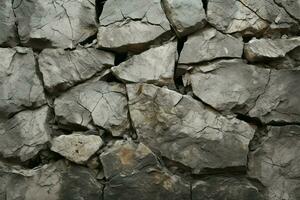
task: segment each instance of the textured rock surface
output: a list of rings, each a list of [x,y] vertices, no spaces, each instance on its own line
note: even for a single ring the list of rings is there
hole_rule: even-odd
[[[118,66],[112,68],[113,73],[120,79],[126,82],[140,82],[153,83],[159,85],[167,85],[173,83],[173,78],[175,66],[177,55],[176,42],[172,42],[158,47],[152,48],[138,55],[134,56],[128,60],[122,63]]]
[[[184,46],[179,59],[179,63],[184,64],[193,63],[197,63],[212,60],[218,58],[240,58],[242,55],[243,44],[242,40],[233,37],[229,35],[224,34],[212,28],[207,28],[200,31],[188,37],[188,39]]]
[[[0,37],[0,46],[16,46],[17,42],[17,30],[15,24],[16,20],[13,12],[12,5],[12,1],[10,0],[2,0],[0,3],[0,28],[1,32]]]
[[[249,173],[250,177],[257,179],[267,188],[267,193],[268,199],[285,199],[294,200],[299,199],[300,183],[299,177],[300,171],[299,172],[300,158],[300,126],[284,126],[282,127],[269,127],[269,131],[267,137],[260,148],[250,154],[249,159]]]
[[[77,83],[84,81],[99,73],[105,69],[114,65],[114,55],[110,53],[91,48],[89,49],[80,49],[72,51],[65,51],[62,49],[47,49],[41,52],[39,59],[39,67],[41,72],[43,76],[43,80],[46,88],[49,92],[57,92],[65,90],[69,88]]]

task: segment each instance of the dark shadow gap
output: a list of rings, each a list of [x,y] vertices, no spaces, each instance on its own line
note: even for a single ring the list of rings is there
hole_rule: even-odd
[[[97,19],[95,19],[98,24],[100,22],[99,19],[102,13],[104,5],[106,1],[107,0],[96,0],[95,3],[96,14],[95,18]]]

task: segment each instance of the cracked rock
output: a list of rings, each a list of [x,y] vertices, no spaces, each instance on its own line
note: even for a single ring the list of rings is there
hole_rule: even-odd
[[[254,106],[257,99],[264,91],[268,83],[270,71],[269,69],[260,68],[253,65],[247,65],[241,60],[233,59],[235,60],[223,60],[213,63],[196,67],[187,75],[187,79],[190,81],[194,94],[207,104],[208,104],[217,110],[225,114],[230,114],[231,112],[245,114]]]
[[[224,34],[212,28],[206,28],[206,29],[199,31],[192,35],[187,38],[189,39],[185,43],[180,56],[179,61],[180,64],[186,64],[197,63],[211,60],[219,58],[239,58],[242,56],[243,48],[243,42],[241,38],[236,38],[232,36]]]
[[[300,21],[300,15],[299,10],[300,8],[300,4],[299,0],[274,0],[274,2],[285,10],[286,12],[287,13],[294,19],[298,21]]]
[[[268,127],[268,137],[264,141],[261,147],[249,155],[249,170],[248,175],[252,178],[258,179],[266,188],[266,194],[269,200],[296,200],[300,198],[300,182],[299,178],[300,170],[299,172],[300,160],[300,126],[288,125],[290,126],[274,127]]]
[[[47,49],[43,50],[39,56],[39,67],[41,72],[43,76],[44,84],[47,90],[51,93],[60,92],[65,90],[75,85],[76,84],[91,78],[95,75],[114,65],[114,55],[111,53],[91,48],[87,49],[79,49],[72,51],[66,51],[62,49]]]
[[[60,124],[69,126],[74,128],[74,126],[88,128],[94,125],[99,126],[111,132],[115,136],[119,136],[127,132],[129,128],[129,121],[127,117],[128,112],[127,107],[127,101],[125,88],[122,84],[116,83],[109,83],[101,81],[94,82],[86,83],[77,86],[71,89],[56,99],[54,103],[55,111],[56,116]]]
[[[129,51],[140,52],[147,48],[155,40],[161,40],[171,29],[168,21],[161,6],[160,0],[107,0],[104,5],[103,11],[100,17],[100,26],[98,30],[98,46],[101,48],[106,48],[118,51]]]
[[[238,200],[263,200],[265,199],[260,192],[258,188],[245,178],[239,177],[211,177],[195,182],[192,186],[192,200],[202,200],[206,199],[219,200],[223,199]]]
[[[28,46],[38,49],[53,47],[68,48],[74,48],[79,43],[84,41],[97,33],[95,18],[95,11],[94,2],[90,1],[66,0],[37,0],[33,1],[29,0],[15,0],[13,3],[14,11],[18,21],[18,31],[20,38],[22,44]]]
[[[129,109],[133,125],[136,130],[140,140],[142,142],[151,148],[160,152],[164,157],[181,163],[191,168],[194,173],[203,173],[207,169],[246,166],[247,161],[248,145],[254,134],[254,129],[246,123],[234,118],[229,119],[222,116],[191,97],[186,95],[182,95],[177,92],[147,84],[128,84],[127,88],[129,100]]]
[[[39,153],[39,151],[46,147],[46,143],[50,140],[50,130],[48,126],[49,114],[49,110],[48,106],[45,106],[33,111],[29,110],[18,113],[13,117],[6,121],[4,120],[0,121],[0,154],[7,158],[18,158],[22,161],[28,160],[32,158]]]
[[[202,0],[188,0],[190,1],[182,0],[162,0],[162,4],[166,13],[166,15],[172,26],[178,35],[182,37],[204,27],[206,23],[206,18],[205,9],[204,11]]]
[[[177,46],[176,42],[172,42],[158,47],[152,48],[138,55],[136,55],[124,62],[117,66],[112,68],[113,73],[120,79],[126,82],[140,82],[153,83],[159,85],[168,85],[173,83],[173,79],[175,64],[177,57]]]
[[[12,49],[4,48],[0,48],[0,61],[1,59],[0,68],[0,112],[3,118],[5,117],[29,107],[37,107],[43,105],[46,101],[42,84],[36,73],[34,56],[32,50],[26,48],[19,47]]]
[[[62,135],[57,137],[52,140],[51,145],[52,143],[51,150],[58,153],[63,156],[69,160],[74,162],[78,164],[84,164],[90,157],[96,153],[103,144],[101,137],[94,135],[85,135],[78,133],[72,133],[74,134],[66,135]]]

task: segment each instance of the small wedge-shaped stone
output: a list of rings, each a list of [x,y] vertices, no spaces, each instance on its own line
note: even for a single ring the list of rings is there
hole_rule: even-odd
[[[51,150],[58,153],[63,156],[69,160],[74,162],[78,164],[84,164],[92,155],[96,153],[103,144],[101,137],[94,135],[85,135],[78,133],[72,133],[74,134],[66,135],[62,135],[57,137],[52,140],[51,145],[52,143]]]
[[[190,1],[182,0],[162,0],[162,4],[166,13],[166,15],[175,31],[176,31],[177,35],[182,36],[188,35],[189,34],[205,26],[206,22],[206,16],[202,1],[203,0],[188,0]]]
[[[113,73],[120,79],[126,82],[140,82],[153,83],[159,85],[167,85],[173,83],[173,78],[175,66],[177,55],[177,47],[176,42],[172,42],[158,47],[152,48],[138,55],[133,56],[133,57],[117,66],[112,68]]]
[[[250,61],[253,62],[267,60],[279,58],[282,58],[286,56],[286,54],[300,46],[300,37],[294,37],[296,38],[284,39],[254,39],[245,44],[244,53],[245,57]]]
[[[29,107],[36,107],[40,106],[46,102],[45,98],[44,91],[42,84],[37,75],[36,71],[34,55],[32,50],[25,48],[18,47],[13,49],[4,48],[0,48],[0,111],[0,116],[7,116]]]
[[[60,92],[65,90],[69,88],[77,83],[84,81],[90,78],[96,74],[101,72],[105,70],[105,69],[114,65],[114,55],[111,53],[91,48],[87,49],[79,49],[72,51],[66,51],[62,49],[47,49],[43,50],[39,56],[39,67],[41,72],[43,76],[44,84],[47,90],[52,93]]]
[[[96,82],[84,83],[73,88],[56,99],[54,103],[55,109],[55,113],[58,119],[58,122],[64,125],[77,126],[88,128],[93,124],[111,131],[114,136],[119,136],[126,132],[129,127],[129,121],[127,117],[128,110],[127,109],[127,101],[125,88],[122,84],[116,83],[110,83],[99,81]]]
[[[259,68],[253,65],[247,65],[241,60],[233,59],[235,60],[226,60],[218,61],[214,63],[195,67],[187,76],[191,84],[194,94],[204,102],[210,105],[214,108],[223,113],[228,114],[232,112],[236,113],[245,114],[254,106],[257,99],[265,90],[269,79],[270,69]]]
[[[300,94],[300,70],[272,70],[270,76],[269,81],[266,88],[264,94],[260,95],[256,102],[255,106],[250,110],[249,115],[260,119],[265,123],[275,122],[298,123],[300,122],[300,108],[299,104]]]
[[[98,34],[98,46],[102,48],[107,48],[119,51],[141,51],[147,48],[147,46],[155,40],[161,37],[166,32],[170,31],[170,26],[168,21],[161,6],[160,0],[107,0],[104,5],[103,11],[99,19],[100,23]]]
[[[48,126],[48,122],[49,110],[48,106],[45,106],[33,111],[23,111],[17,114],[13,117],[6,121],[0,121],[0,154],[8,158],[19,158],[22,162],[32,158],[37,155],[40,150],[46,147],[45,144],[49,141],[50,137],[50,130]]]
[[[287,125],[289,126],[275,127],[268,127],[268,136],[264,140],[261,147],[249,154],[249,170],[248,175],[252,178],[258,179],[266,188],[267,200],[283,199],[294,200],[299,200],[300,182],[299,178],[300,170],[300,126]]]
[[[15,0],[13,3],[14,11],[18,21],[18,31],[20,38],[22,44],[28,46],[39,49],[50,47],[73,48],[79,43],[94,35],[97,31],[95,19],[95,11],[94,2],[85,0],[84,1],[74,0],[37,0],[33,1],[29,0]]]
[[[206,29],[199,31],[188,37],[188,39],[185,43],[180,56],[179,61],[180,64],[198,63],[200,62],[207,61],[219,58],[241,58],[243,51],[243,43],[242,39],[238,39],[229,35],[223,34],[215,29],[211,28],[206,28]]]
[[[164,156],[170,159],[181,163],[191,168],[194,173],[199,173],[208,168],[223,168],[230,167],[245,166],[247,162],[248,145],[254,134],[254,129],[246,123],[234,118],[228,119],[216,113],[196,100],[189,96],[179,94],[177,92],[147,84],[128,84],[127,88],[129,100],[129,109],[133,125],[136,130],[141,142],[153,149],[158,150]]]

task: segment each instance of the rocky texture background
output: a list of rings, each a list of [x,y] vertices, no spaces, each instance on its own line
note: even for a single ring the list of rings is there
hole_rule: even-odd
[[[300,0],[95,0],[0,0],[0,200],[230,200],[300,200]]]

